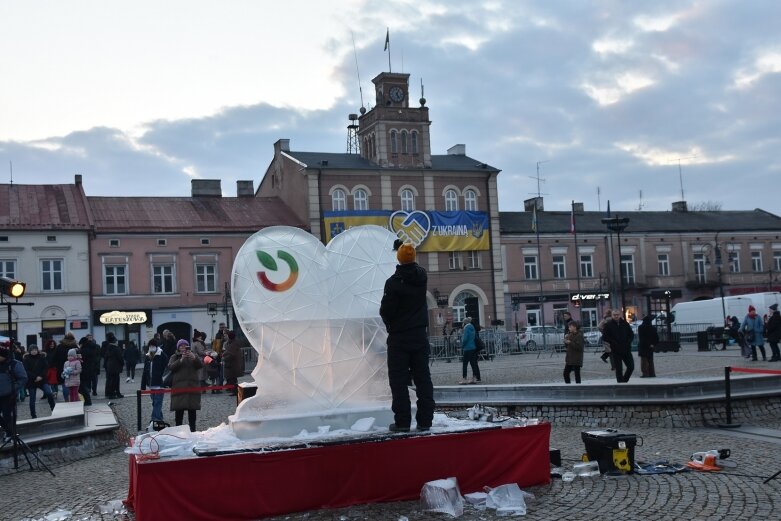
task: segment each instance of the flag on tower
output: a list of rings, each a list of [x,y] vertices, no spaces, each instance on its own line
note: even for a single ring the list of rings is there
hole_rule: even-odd
[[[389,28],[387,28],[386,32],[386,36],[384,48],[384,51],[387,51],[389,47]]]
[[[532,223],[531,227],[533,232],[537,232],[537,210],[536,203],[533,209]]]
[[[573,200],[572,202],[571,213],[570,231],[571,235],[576,233],[575,214],[575,204]]]

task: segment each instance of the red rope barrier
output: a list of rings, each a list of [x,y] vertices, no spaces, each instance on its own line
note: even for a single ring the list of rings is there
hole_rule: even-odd
[[[760,374],[764,374],[781,375],[781,370],[780,370],[749,368],[731,367],[731,371],[736,372],[749,373]]]
[[[142,390],[138,391],[142,394],[164,394],[171,393],[173,394],[198,392],[210,390],[221,390],[234,389],[238,386],[232,385],[224,385],[220,386],[213,386],[189,388],[166,388]]]

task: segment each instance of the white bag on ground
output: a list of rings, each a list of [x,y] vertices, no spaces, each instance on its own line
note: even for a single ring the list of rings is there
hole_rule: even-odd
[[[464,501],[462,497],[455,477],[450,478],[431,481],[424,484],[421,491],[421,503],[424,510],[449,514],[455,517],[463,515]]]
[[[527,511],[523,492],[516,483],[512,483],[499,486],[489,490],[486,502],[488,508],[496,509],[498,516],[515,516],[526,515]]]

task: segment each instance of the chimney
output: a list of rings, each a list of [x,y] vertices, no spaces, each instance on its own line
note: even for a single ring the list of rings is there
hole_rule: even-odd
[[[254,197],[254,189],[252,180],[237,180],[237,197]]]
[[[290,139],[278,139],[274,144],[275,157],[282,151],[289,152],[290,150],[289,143],[290,145]]]
[[[75,184],[77,185],[81,185],[82,183],[82,175],[80,174],[75,174]]]
[[[575,212],[578,213],[583,213],[584,211],[584,203],[582,202],[575,202],[573,206]]]
[[[524,212],[532,212],[536,206],[537,211],[544,211],[543,197],[534,197],[524,201]]]
[[[218,178],[213,180],[207,179],[191,179],[191,197],[222,197],[221,182]]]
[[[447,155],[460,155],[464,156],[466,155],[465,150],[465,144],[456,144],[448,149],[447,151]]]
[[[672,203],[672,211],[675,212],[687,212],[688,210],[686,201],[678,201]]]

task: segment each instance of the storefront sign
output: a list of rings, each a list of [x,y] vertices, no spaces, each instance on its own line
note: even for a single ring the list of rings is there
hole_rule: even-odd
[[[606,293],[576,293],[571,296],[571,302],[588,301],[593,301],[610,300],[610,293],[604,292]]]
[[[99,319],[102,324],[128,324],[145,323],[147,320],[147,316],[145,312],[141,311],[132,312],[118,311],[113,311],[101,314]]]

